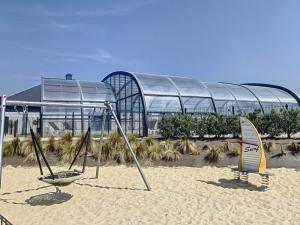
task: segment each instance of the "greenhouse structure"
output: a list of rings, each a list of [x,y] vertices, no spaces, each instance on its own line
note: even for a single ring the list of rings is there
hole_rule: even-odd
[[[197,117],[212,114],[221,114],[226,116],[237,115],[245,115],[257,109],[264,113],[269,113],[273,110],[300,108],[300,92],[276,85],[253,83],[242,84],[222,83],[207,83],[185,77],[136,73],[117,71],[106,76],[101,81],[81,81],[73,79],[70,74],[66,75],[66,79],[46,78],[41,78],[41,84],[7,98],[13,100],[71,102],[92,102],[105,100],[113,103],[117,115],[126,133],[132,133],[141,136],[156,135],[158,131],[158,122],[164,115],[187,114]],[[68,131],[75,136],[90,125],[95,133],[99,132],[102,119],[101,114],[89,109],[75,109],[40,107],[42,108],[29,108],[27,115],[21,108],[9,108],[5,121],[6,125],[5,131],[7,135],[27,135],[29,123],[44,136],[55,135]],[[117,130],[112,117],[108,115],[105,127],[106,133]]]

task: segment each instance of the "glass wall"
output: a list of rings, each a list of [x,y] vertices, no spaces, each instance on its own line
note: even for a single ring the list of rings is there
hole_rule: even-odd
[[[140,136],[144,136],[146,132],[145,131],[146,127],[145,126],[145,116],[144,103],[142,97],[143,97],[141,93],[138,85],[133,77],[128,74],[124,73],[115,73],[112,75],[107,77],[102,81],[105,83],[110,84],[112,88],[116,98],[117,115],[119,119],[122,126],[126,133],[136,134]]]
[[[211,98],[190,97],[189,97],[182,97],[182,99],[184,110],[185,113],[193,115],[206,114],[215,113],[215,111],[213,103]]]
[[[42,129],[42,133],[45,137],[51,135],[58,136],[66,132],[70,132],[74,136],[78,136],[90,126],[94,134],[99,134],[101,125],[103,118],[102,114],[105,107],[103,103],[102,109],[81,108],[59,107],[42,107],[41,114],[43,120]],[[54,78],[42,78],[41,93],[41,101],[51,101],[60,102],[77,103],[81,102],[88,103],[100,103],[106,101],[112,102],[114,108],[115,98],[111,88],[108,84],[97,82],[58,79]],[[115,129],[115,123],[109,114],[105,126],[107,132],[109,132],[113,129]]]

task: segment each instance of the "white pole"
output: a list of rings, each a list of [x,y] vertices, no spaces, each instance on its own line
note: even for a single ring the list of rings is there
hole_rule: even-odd
[[[3,94],[1,100],[1,104],[0,111],[1,109],[0,126],[0,187],[1,189],[2,173],[2,167],[3,151],[4,134],[4,128],[5,116],[6,100],[6,96],[4,95]]]
[[[128,140],[126,135],[123,130],[113,109],[111,104],[108,102],[104,103],[112,114],[119,129],[120,130],[123,137],[133,158],[136,165],[143,180],[145,185],[146,186],[148,191],[151,191],[150,185],[149,185],[147,180],[138,161],[134,152]]]
[[[44,106],[48,106],[65,107],[69,107],[90,108],[102,108],[104,107],[104,103],[103,102],[95,103],[69,103],[51,102],[39,102],[21,101],[17,101],[7,100],[6,103],[7,106],[16,106],[14,105],[21,106],[38,106],[36,107]]]
[[[101,127],[100,142],[98,146],[98,156],[97,163],[96,174],[96,178],[100,177],[99,176],[99,172],[101,157],[101,153],[103,145],[104,128],[105,127],[106,115],[106,110],[108,109],[103,109],[103,114]]]

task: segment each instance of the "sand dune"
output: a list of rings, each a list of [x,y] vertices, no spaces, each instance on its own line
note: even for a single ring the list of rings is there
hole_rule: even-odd
[[[97,180],[93,178],[95,174],[95,168],[88,168],[84,178],[66,187],[62,187],[60,194],[55,193],[55,188],[35,179],[38,175],[38,168],[27,168],[6,166],[3,172],[3,184],[0,197],[0,212],[15,225],[42,225],[104,224],[235,224],[299,224],[300,218],[300,171],[282,168],[269,170],[276,175],[270,179],[271,190],[262,193],[259,188],[260,184],[260,177],[256,175],[249,175],[249,186],[243,188],[232,180],[232,172],[226,168],[207,167],[201,168],[175,167],[150,167],[143,169],[154,191],[146,191],[135,167],[115,166],[101,167],[101,178]],[[63,168],[54,167],[57,172]]]

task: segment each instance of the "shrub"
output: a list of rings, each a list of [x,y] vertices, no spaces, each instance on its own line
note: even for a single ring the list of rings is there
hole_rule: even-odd
[[[204,137],[207,133],[207,120],[206,118],[208,117],[201,117],[203,118],[198,118],[196,121],[196,127],[195,131],[196,133],[199,137],[200,138],[204,138]]]
[[[58,148],[57,143],[56,145],[55,137],[53,136],[51,136],[48,141],[45,147],[45,150],[48,152],[57,152]]]
[[[300,144],[295,142],[292,142],[291,144],[287,146],[287,149],[290,153],[291,154],[294,156],[298,155],[299,153],[300,155]]]
[[[199,155],[200,153],[197,149],[197,148],[194,142],[190,140],[186,137],[182,137],[184,138],[181,138],[181,140],[177,142],[176,147],[177,145],[177,149],[180,153],[185,154]]]
[[[202,147],[202,150],[207,151],[207,150],[211,150],[212,147],[210,145],[206,144]]]
[[[204,161],[210,164],[214,164],[218,163],[221,157],[221,156],[223,153],[222,149],[214,147],[212,147],[206,155],[205,154]]]
[[[233,148],[233,149],[227,152],[227,156],[229,156],[231,158],[236,157],[240,155],[240,150],[236,148]]]
[[[282,156],[286,156],[286,152],[284,148],[283,149],[283,145],[281,145],[280,151],[281,149],[280,153],[276,154],[271,156],[270,159],[274,159],[274,158],[278,159],[284,157]]]
[[[17,137],[8,142],[4,144],[4,155],[7,156],[12,156],[21,155],[21,142],[19,138]]]
[[[153,137],[151,136],[146,137],[144,139],[144,143],[145,141],[146,146],[150,147],[154,145],[155,143],[155,141]]]
[[[160,147],[155,145],[156,146],[151,147],[148,155],[149,158],[154,161],[159,160],[162,158],[162,151]]]
[[[173,116],[163,116],[161,120],[158,124],[159,133],[160,133],[162,137],[167,139],[175,136],[175,133],[173,121]]]
[[[147,158],[148,154],[148,147],[145,143],[141,142],[140,142],[137,147],[136,150],[136,154],[137,158],[143,160]]]
[[[36,155],[33,142],[31,137],[29,137],[21,143],[21,151],[20,155],[24,157],[26,157],[24,161],[24,162],[29,161],[33,162],[37,161]],[[42,146],[40,135],[37,135],[36,138],[37,141],[40,146],[42,151],[45,152]],[[39,151],[38,148],[37,150]]]
[[[290,110],[283,110],[281,116],[281,122],[280,124],[282,128],[282,131],[288,135],[286,136],[290,139],[292,134],[296,133],[300,131],[300,110],[298,109],[292,109]]]
[[[168,150],[164,152],[163,151],[162,159],[166,161],[176,161],[180,159],[180,153],[176,150]]]
[[[269,142],[263,142],[263,147],[266,152],[270,153],[275,147],[275,143],[271,141]]]
[[[240,125],[239,117],[235,116],[231,116],[233,117],[228,117],[227,120],[228,134],[232,134],[234,138],[235,137],[238,137],[241,131],[239,130],[241,130]]]
[[[235,116],[213,115],[207,115],[196,119],[189,115],[169,115],[163,117],[159,124],[160,134],[165,138],[176,138],[184,136],[189,137],[193,134],[197,134],[201,139],[206,135],[210,135],[218,138],[230,134],[234,137],[238,137],[240,133],[240,128],[239,117]],[[273,138],[282,134],[284,132],[290,139],[292,135],[300,131],[300,109],[287,110],[277,111],[273,110],[269,113],[264,114],[259,110],[255,110],[248,114],[248,118],[254,125],[260,134],[268,135]]]

